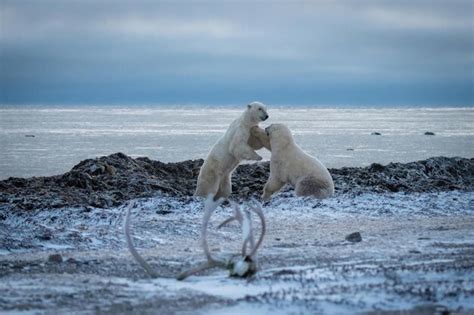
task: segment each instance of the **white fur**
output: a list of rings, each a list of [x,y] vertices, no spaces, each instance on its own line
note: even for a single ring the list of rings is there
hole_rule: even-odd
[[[309,196],[317,198],[324,198],[328,197],[334,193],[334,184],[331,176],[328,170],[320,161],[304,152],[294,141],[290,130],[284,124],[273,124],[265,129],[269,137],[272,152],[270,166],[270,176],[264,188],[264,191],[262,196],[263,200],[269,200],[272,194],[280,190],[284,185],[288,183],[295,187],[296,196]]]
[[[216,198],[222,197],[226,198],[232,193],[231,180],[231,175],[234,170],[242,160],[254,160],[258,161],[262,159],[254,150],[261,147],[255,147],[254,143],[260,143],[251,139],[251,128],[258,126],[259,122],[267,119],[268,115],[265,106],[259,102],[253,102],[249,104],[244,112],[239,118],[232,122],[225,134],[218,140],[209,153],[200,171],[194,196],[207,197],[210,193]]]

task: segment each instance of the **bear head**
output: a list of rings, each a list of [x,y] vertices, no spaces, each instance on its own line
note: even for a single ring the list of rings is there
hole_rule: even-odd
[[[275,149],[282,148],[293,142],[293,138],[292,134],[290,130],[287,126],[283,124],[278,123],[276,124],[272,124],[266,128],[265,127],[265,131],[269,138],[272,149],[275,148]]]
[[[265,121],[269,116],[267,112],[266,106],[262,103],[258,102],[252,102],[247,105],[247,112],[246,114],[250,117],[252,121],[256,122]]]

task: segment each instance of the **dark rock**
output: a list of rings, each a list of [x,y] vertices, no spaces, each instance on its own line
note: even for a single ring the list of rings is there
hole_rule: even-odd
[[[377,132],[372,132],[371,135],[377,135],[378,136],[382,134],[378,132]]]
[[[156,213],[160,215],[165,215],[170,214],[173,212],[169,210],[157,210]]]
[[[105,164],[105,168],[108,174],[112,176],[114,176],[116,173],[116,169],[112,166],[106,163]]]
[[[71,257],[72,258],[68,258],[66,261],[66,263],[72,264],[76,264],[80,262],[75,259]]]
[[[65,174],[51,177],[15,178],[0,181],[0,205],[6,205],[25,211],[36,209],[48,209],[69,206],[80,207],[81,211],[88,212],[90,206],[101,208],[114,207],[134,198],[151,197],[159,194],[177,197],[185,197],[192,196],[195,190],[197,177],[203,160],[191,160],[175,163],[163,163],[145,157],[134,159],[121,153],[82,161]],[[347,167],[329,170],[334,180],[337,194],[346,193],[359,194],[365,192],[434,192],[457,189],[474,190],[474,159],[437,157],[421,161],[408,163],[392,163],[385,165],[375,163],[365,168]],[[269,175],[269,162],[239,165],[232,176],[233,192],[231,198],[238,199],[259,198]],[[282,196],[293,196],[291,187],[287,186],[282,191]]]
[[[430,131],[426,132],[425,131],[424,135],[434,136],[436,134],[433,132],[428,132]]]
[[[345,239],[350,242],[361,242],[362,240],[362,238],[360,232],[355,232],[346,236]]]
[[[48,258],[48,262],[57,263],[62,263],[63,261],[63,259],[61,255],[59,254],[50,254]]]
[[[375,172],[380,172],[385,170],[385,167],[383,165],[376,163],[372,163],[369,168],[370,171]]]
[[[36,136],[34,135],[29,134],[25,135],[25,137],[33,138]]]
[[[105,171],[105,166],[103,165],[97,164],[93,164],[89,169],[88,173],[85,173],[85,174],[87,178],[87,174],[90,179],[91,180],[93,179],[89,176],[92,175],[96,175],[103,174]]]
[[[48,229],[47,231],[44,231],[36,237],[39,239],[42,240],[51,240],[52,238],[52,234]]]
[[[25,187],[27,183],[27,180],[22,178],[11,178],[9,179],[11,184],[16,187],[21,188]]]

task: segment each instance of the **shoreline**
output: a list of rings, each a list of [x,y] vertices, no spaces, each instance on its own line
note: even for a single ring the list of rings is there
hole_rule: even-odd
[[[203,161],[202,159],[168,163],[152,160],[146,157],[132,158],[122,153],[117,153],[109,155],[81,161],[68,172],[61,175],[45,177],[18,178],[13,177],[0,181],[0,209],[11,208],[23,210],[63,208],[67,206],[109,208],[118,206],[131,199],[157,196],[182,197],[191,197],[194,191],[198,174]],[[345,194],[358,194],[366,192],[380,193],[385,192],[431,192],[457,190],[468,191],[474,190],[474,158],[446,157],[433,157],[428,159],[409,163],[392,163],[385,165],[374,163],[367,167],[343,167],[329,170],[335,183],[336,195]],[[259,198],[269,174],[269,161],[240,165],[232,174],[233,192],[230,198],[240,200]],[[285,186],[279,194],[287,197],[292,196],[292,188]]]
[[[328,313],[392,314],[399,311],[409,315],[447,312],[470,314],[474,309],[474,282],[473,159],[438,157],[410,163],[373,164],[369,167],[330,169],[337,187],[336,196],[322,200],[293,197],[293,189],[286,189],[262,206],[267,222],[267,233],[259,254],[260,271],[248,280],[230,278],[224,270],[210,270],[182,281],[173,278],[182,271],[204,260],[199,236],[203,210],[202,200],[191,197],[202,160],[166,164],[145,158],[134,159],[119,153],[106,157],[84,160],[65,174],[46,178],[12,179],[0,182],[2,201],[0,205],[0,311],[19,312],[145,313],[241,314],[242,310],[259,314]],[[245,200],[259,195],[268,175],[268,162],[240,165],[234,175],[234,199]],[[242,231],[235,224],[216,231],[216,225],[231,215],[233,208],[225,204],[216,211],[211,224],[212,250],[217,253],[239,252]],[[132,215],[132,233],[136,248],[160,276],[152,280],[132,258],[125,244],[123,224],[128,198],[136,200]],[[117,205],[95,206],[113,196]],[[359,239],[347,238],[358,233]]]

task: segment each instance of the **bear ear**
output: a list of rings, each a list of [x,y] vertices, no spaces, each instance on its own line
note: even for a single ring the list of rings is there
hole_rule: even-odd
[[[251,107],[251,105],[249,103],[247,106],[247,109],[250,109]]]

